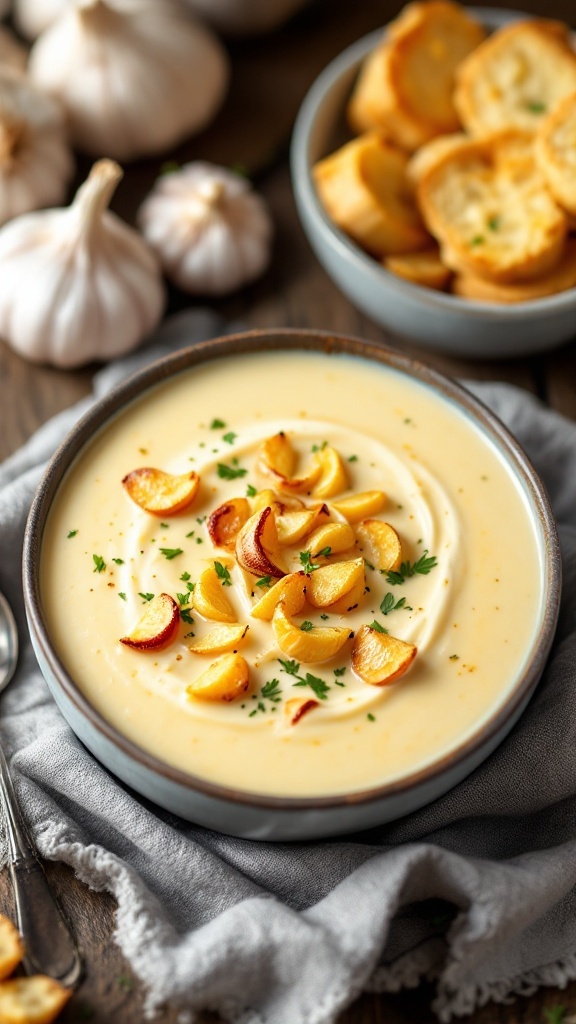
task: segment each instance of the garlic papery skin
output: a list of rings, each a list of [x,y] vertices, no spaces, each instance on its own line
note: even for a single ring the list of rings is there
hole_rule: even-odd
[[[27,214],[12,221],[0,229],[0,336],[26,359],[63,368],[77,367],[93,360],[107,360],[133,349],[157,324],[162,314],[165,297],[158,261],[141,237],[106,208],[123,172],[113,161],[102,160],[95,165],[70,207]]]
[[[127,4],[112,0],[76,0],[75,5],[66,11],[34,44],[30,56],[29,73],[34,83],[61,101],[67,113],[73,143],[85,152],[99,156],[105,154],[120,160],[129,160],[163,152],[207,125],[223,102],[229,76],[227,55],[216,37],[170,0],[159,0]]]
[[[62,203],[66,199],[67,188],[74,172],[74,161],[67,139],[62,111],[55,102],[27,83],[24,78],[0,75],[0,224],[29,211]]]
[[[215,296],[230,293],[261,275],[270,261],[272,222],[264,202],[241,175],[205,162],[195,162],[183,166],[181,170],[161,176],[138,212],[138,223],[146,239],[158,255],[165,273],[178,287],[189,293]]]

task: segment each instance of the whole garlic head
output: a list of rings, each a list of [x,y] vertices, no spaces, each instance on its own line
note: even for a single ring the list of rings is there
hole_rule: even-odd
[[[67,140],[62,112],[53,101],[28,84],[25,79],[0,75],[0,225],[22,213],[63,202],[74,170],[74,161]]]
[[[264,202],[241,175],[205,162],[195,162],[183,166],[181,170],[162,176],[139,210],[138,223],[146,239],[158,255],[166,275],[179,287],[187,292],[208,295],[222,295],[233,291],[262,274],[270,261],[272,222]]]
[[[117,159],[128,160],[162,152],[208,124],[223,101],[228,81],[228,61],[224,51],[213,33],[196,22],[170,0],[159,0],[127,4],[118,0],[78,0],[33,44],[28,71],[34,83],[61,101],[67,113],[73,143],[86,152],[96,155],[107,154]]]
[[[95,165],[70,207],[25,214],[0,229],[0,336],[26,359],[65,368],[76,367],[94,360],[106,360],[133,349],[158,323],[164,307],[164,290],[157,261],[141,237],[106,208],[122,174],[119,165],[104,159]]]

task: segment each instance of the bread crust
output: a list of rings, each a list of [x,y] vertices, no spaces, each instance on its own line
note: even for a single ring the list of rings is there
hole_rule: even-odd
[[[565,249],[557,265],[548,274],[530,281],[506,285],[494,283],[470,274],[459,274],[454,277],[452,289],[454,294],[467,299],[508,304],[530,301],[550,296],[576,287],[576,239],[568,239]]]
[[[452,276],[452,272],[443,262],[438,248],[431,248],[418,252],[386,257],[383,261],[383,267],[398,276],[414,284],[436,290],[445,290]]]
[[[424,247],[429,240],[416,205],[413,191],[406,176],[407,155],[398,150],[377,133],[369,133],[352,141],[314,166],[313,173],[318,195],[332,221],[369,253],[380,259],[386,255],[411,251]]]
[[[443,260],[455,271],[480,277],[492,282],[509,283],[538,277],[550,271],[562,254],[568,227],[565,215],[553,200],[532,156],[531,138],[523,133],[507,131],[484,139],[471,140],[449,153],[422,176],[417,192],[419,204],[427,227],[440,243]]]
[[[576,91],[564,99],[560,105],[544,121],[537,136],[535,148],[537,162],[546,180],[551,193],[560,205],[565,208],[572,217],[576,216]]]
[[[471,53],[457,69],[454,102],[462,123],[468,132],[481,136],[507,128],[514,128],[535,134],[544,119],[567,95],[576,90],[576,55],[568,45],[568,37],[557,22],[535,19],[512,24],[497,31]]]

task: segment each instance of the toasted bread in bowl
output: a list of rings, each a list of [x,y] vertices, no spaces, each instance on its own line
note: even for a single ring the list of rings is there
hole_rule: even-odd
[[[455,295],[468,299],[506,304],[529,302],[557,294],[576,287],[576,239],[569,239],[559,262],[552,270],[540,277],[528,281],[509,284],[499,284],[471,274],[456,274],[452,286]]]
[[[452,276],[450,268],[443,262],[438,248],[430,248],[418,252],[386,257],[383,262],[383,266],[392,273],[414,284],[437,290],[442,290],[446,288]]]
[[[566,210],[572,218],[576,217],[576,91],[564,99],[560,105],[544,120],[536,139],[535,151],[538,165],[554,197]]]

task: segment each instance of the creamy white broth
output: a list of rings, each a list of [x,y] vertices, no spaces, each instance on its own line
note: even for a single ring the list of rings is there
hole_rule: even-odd
[[[261,793],[301,796],[349,792],[392,781],[427,765],[466,739],[503,701],[521,672],[541,614],[542,573],[537,539],[522,492],[499,455],[458,408],[400,373],[358,358],[297,352],[243,356],[207,363],[155,388],[111,422],[73,464],[52,506],[42,547],[41,588],[50,634],[62,661],[93,706],[126,736],[165,762],[215,782]],[[352,630],[375,619],[394,635],[418,645],[418,655],[408,673],[390,687],[372,687],[353,675],[349,645],[331,662],[302,666],[330,686],[325,699],[294,726],[287,724],[282,703],[295,696],[315,696],[283,670],[271,625],[249,617],[253,601],[238,567],[230,569],[234,586],[226,589],[240,622],[251,624],[247,640],[240,650],[250,665],[250,689],[233,703],[206,703],[189,697],[187,687],[214,659],[191,654],[187,646],[214,627],[192,608],[193,624],[182,622],[178,639],[165,650],[140,652],[119,643],[143,613],[143,594],[184,592],[183,573],[193,580],[216,559],[226,561],[226,553],[212,547],[203,518],[226,498],[246,495],[247,485],[267,486],[254,468],[260,442],[281,428],[289,434],[307,466],[313,446],[327,441],[343,455],[353,491],[383,489],[389,498],[379,517],[393,525],[402,539],[403,557],[414,562],[427,550],[439,563],[426,575],[417,574],[400,586],[390,586],[379,572],[366,568],[369,592],[354,613],[321,620],[322,609],[309,609],[295,620],[311,619],[316,626],[349,624]],[[131,501],[120,482],[127,473],[144,464],[180,474],[195,469],[203,479],[200,493],[190,510],[164,519],[149,515]],[[236,465],[249,472],[237,480],[220,480],[216,464]],[[277,703],[260,699],[263,685],[278,678],[282,699]],[[383,617],[379,605],[388,591],[407,605]],[[299,568],[298,546],[289,552],[290,568]],[[167,560],[159,548],[182,549],[182,554]],[[93,555],[102,557],[107,568],[98,573]],[[225,421],[225,428],[210,429],[214,418]],[[232,430],[232,444],[222,438]]]

